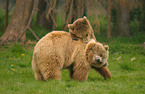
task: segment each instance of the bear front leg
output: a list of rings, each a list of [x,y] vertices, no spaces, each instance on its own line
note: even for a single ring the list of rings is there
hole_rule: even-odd
[[[59,61],[56,59],[52,58],[50,59],[48,60],[50,61],[44,61],[41,63],[39,65],[40,70],[43,76],[45,81],[53,79],[57,80],[61,80],[61,69]]]
[[[81,66],[76,66],[76,69],[74,66],[73,70],[72,74],[73,72],[72,77],[72,79],[80,81],[84,81],[87,80],[90,69],[90,67],[89,66],[85,67]]]
[[[46,81],[50,79],[61,80],[61,70],[57,69],[49,69],[44,73],[43,74],[44,78]]]
[[[109,67],[104,67],[104,66],[100,68],[93,68],[98,72],[105,78],[103,79],[110,78],[111,78],[111,74],[108,68]]]

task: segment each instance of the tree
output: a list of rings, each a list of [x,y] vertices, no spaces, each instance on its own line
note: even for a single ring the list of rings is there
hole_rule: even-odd
[[[118,36],[124,36],[129,37],[130,35],[130,21],[129,23],[130,18],[130,14],[129,3],[130,5],[129,0],[118,0],[117,15],[117,22],[115,28],[115,35]]]
[[[111,0],[108,0],[108,19],[107,32],[107,38],[111,38]]]
[[[144,32],[145,32],[145,0],[142,0],[143,9],[142,7],[143,16],[142,18],[143,18],[142,22],[142,26],[141,27]]]
[[[58,0],[49,0],[49,2],[46,0],[48,5],[48,10],[46,16],[46,17],[48,21],[49,26],[48,24],[49,31],[50,30],[52,30],[56,28],[57,27],[56,18],[56,13],[58,2]]]
[[[25,29],[31,14],[33,7],[34,0],[26,0],[20,1],[22,0],[17,0],[15,5],[14,8],[10,21],[7,28],[5,32],[0,39],[2,43],[6,42],[7,41],[15,41],[18,37],[24,30]],[[20,39],[20,40],[25,41],[26,37],[26,34],[24,34]]]
[[[38,8],[36,20],[37,24],[39,24],[45,28],[48,29],[50,29],[49,24],[46,18],[46,12],[47,2],[44,0],[37,0],[39,1],[38,4]]]
[[[65,18],[66,18],[64,26],[65,31],[67,29],[67,25],[70,23],[74,22],[76,19],[82,17],[86,15],[86,10],[87,12],[86,7],[86,0],[66,0],[66,7],[65,5],[66,13]]]
[[[5,30],[6,30],[8,22],[8,10],[9,4],[9,0],[6,0],[6,4],[5,15],[5,27],[4,25]]]

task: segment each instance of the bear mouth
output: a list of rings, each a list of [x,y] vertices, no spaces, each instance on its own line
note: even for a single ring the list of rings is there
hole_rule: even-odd
[[[94,62],[90,64],[92,65],[91,66],[98,68],[103,67],[101,66],[106,66],[108,64],[104,63],[105,64],[101,63],[101,64],[97,62],[98,63]]]

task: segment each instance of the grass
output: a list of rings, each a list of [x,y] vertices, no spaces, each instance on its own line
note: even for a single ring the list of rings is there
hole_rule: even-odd
[[[122,38],[124,37],[117,38],[113,38],[109,40],[105,40],[104,38],[98,37],[102,43],[103,42],[104,42],[109,45],[110,49],[110,56],[108,62],[109,62],[109,66],[108,66],[110,70],[112,75],[112,79],[110,80],[104,80],[96,71],[92,70],[91,70],[89,74],[88,81],[80,82],[72,80],[69,79],[69,75],[67,70],[62,70],[62,79],[61,81],[51,80],[46,82],[36,81],[34,77],[34,74],[31,67],[31,62],[33,50],[34,45],[28,45],[12,44],[0,47],[0,94],[21,94],[19,93],[26,94],[97,94],[144,94],[145,92],[145,71],[144,73],[145,67],[145,50],[140,44],[144,42],[145,38],[142,33],[138,35],[134,36],[130,38]]]
[[[110,70],[112,75],[112,79],[110,80],[104,80],[96,71],[92,70],[90,71],[89,76],[87,81],[81,82],[76,81],[72,80],[69,79],[69,75],[67,70],[62,70],[62,80],[60,81],[52,80],[45,82],[37,81],[35,80],[33,71],[31,67],[31,63],[34,45],[29,45],[11,44],[3,46],[0,46],[0,94],[144,94],[145,92],[145,71],[144,73],[145,67],[145,48],[144,48],[139,44],[143,44],[144,41],[145,43],[145,38],[144,33],[140,32],[136,32],[139,30],[135,30],[135,34],[132,30],[131,34],[133,35],[129,38],[120,37],[116,38],[107,39],[105,38],[107,29],[106,25],[108,21],[104,20],[100,23],[100,30],[101,35],[98,36],[97,33],[95,34],[98,41],[99,41],[105,44],[109,45],[110,49],[110,54],[108,62],[109,62],[109,66],[108,66]],[[36,15],[34,15],[33,23],[32,25],[32,29],[36,34],[40,38],[49,32],[49,31],[40,26],[36,25],[35,23]],[[0,28],[0,37],[4,32],[4,22],[4,11],[0,10],[0,23],[1,21]],[[63,19],[59,15],[57,18],[58,22],[58,26],[57,30],[59,30],[62,26]],[[27,29],[27,36],[26,36],[28,40],[35,40],[35,38]],[[90,22],[94,20],[93,18],[89,18]],[[137,25],[133,23],[131,26],[132,27]]]

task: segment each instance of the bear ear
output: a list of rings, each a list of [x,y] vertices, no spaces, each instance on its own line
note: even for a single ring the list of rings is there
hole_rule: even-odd
[[[83,19],[83,21],[87,24],[88,21],[86,16],[84,16]]]
[[[109,50],[109,46],[108,45],[104,45],[105,50]]]
[[[86,15],[85,17],[84,15],[83,19],[87,19]]]
[[[68,24],[68,28],[71,29],[73,29],[73,24]]]

